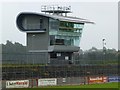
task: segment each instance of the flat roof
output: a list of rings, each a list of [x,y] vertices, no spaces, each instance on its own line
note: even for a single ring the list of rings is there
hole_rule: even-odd
[[[55,19],[61,21],[73,22],[80,23],[87,23],[94,24],[94,22],[90,21],[90,20],[76,17],[68,16],[54,15],[46,14],[33,12],[23,12],[19,14],[18,17],[21,16],[27,15],[31,15],[44,16],[46,17]]]

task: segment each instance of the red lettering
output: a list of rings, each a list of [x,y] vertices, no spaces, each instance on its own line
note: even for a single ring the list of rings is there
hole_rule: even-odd
[[[27,85],[27,82],[16,82],[17,85]]]
[[[16,82],[16,84],[19,84],[19,82]]]
[[[27,85],[27,82],[24,83]]]

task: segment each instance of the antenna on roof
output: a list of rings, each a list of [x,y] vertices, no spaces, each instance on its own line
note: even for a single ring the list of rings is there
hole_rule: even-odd
[[[41,8],[41,12],[45,12],[45,15],[47,13],[52,14],[61,15],[65,14],[66,17],[67,15],[67,13],[71,13],[71,6],[67,6],[69,7],[65,6],[53,5],[42,5]]]

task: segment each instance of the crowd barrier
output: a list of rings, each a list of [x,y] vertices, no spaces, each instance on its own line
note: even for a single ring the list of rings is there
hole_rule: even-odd
[[[2,81],[2,88],[28,88],[37,87],[46,86],[61,85],[79,85],[90,84],[103,83],[116,82],[120,82],[120,76],[90,76],[88,77],[72,77],[56,78],[40,78],[36,79],[20,80],[6,80]]]

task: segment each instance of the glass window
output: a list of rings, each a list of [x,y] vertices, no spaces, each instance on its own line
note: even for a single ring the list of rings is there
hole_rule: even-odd
[[[50,45],[55,45],[55,36],[54,35],[50,35]]]
[[[35,30],[33,29],[38,30],[43,29],[43,19],[41,18],[35,18],[34,20],[30,20],[29,18],[24,20],[25,25],[24,28],[30,30]]]
[[[64,45],[64,39],[56,39],[55,41],[55,45]]]
[[[80,37],[78,36],[67,36],[57,35],[53,36],[54,35],[50,36],[50,45],[68,45],[75,46],[79,46],[80,42]]]
[[[74,26],[74,28],[78,28],[81,29],[85,26],[84,25],[82,22],[81,24],[75,23]]]
[[[79,46],[80,42],[80,37],[79,36],[75,37],[77,36],[63,36],[61,35],[57,36],[56,34],[55,39],[59,39],[63,40],[62,44],[65,45],[78,46]]]
[[[79,37],[75,37],[74,40],[74,46],[79,46],[80,42],[80,38]]]
[[[74,27],[74,23],[70,22],[60,21],[60,27],[66,27],[73,28]]]
[[[70,22],[60,21],[59,24],[57,20],[50,19],[50,22],[54,22],[54,25],[52,26],[53,23],[51,23],[49,32],[50,38],[50,45],[68,45],[75,46],[79,46],[80,42],[80,38],[82,33],[82,31],[84,24],[81,23],[81,24]],[[51,38],[51,35],[54,36],[54,39]],[[56,30],[55,28],[56,25]],[[60,27],[59,25],[60,23]]]
[[[43,20],[44,19],[40,19],[40,28],[42,28]]]
[[[57,31],[59,27],[59,21],[54,19],[49,18],[49,29],[50,31],[54,30]]]
[[[67,56],[65,56],[65,60],[69,60],[69,57]]]
[[[66,30],[73,31],[77,29],[83,29],[84,25],[84,23],[76,23],[70,22],[60,21],[60,27],[58,27],[62,30]]]
[[[57,56],[61,56],[61,53],[57,53]]]
[[[56,53],[52,52],[51,54],[50,52],[50,58],[57,58],[57,57]]]

